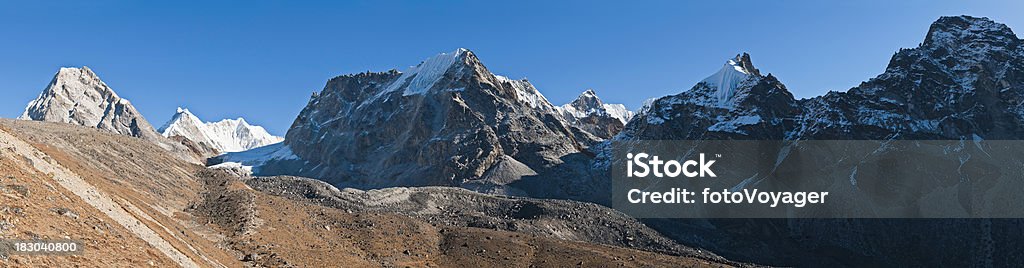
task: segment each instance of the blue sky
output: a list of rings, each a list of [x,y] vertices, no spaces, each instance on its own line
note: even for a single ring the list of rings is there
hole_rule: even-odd
[[[273,134],[283,135],[312,93],[321,89],[328,78],[347,73],[407,68],[434,54],[464,47],[473,50],[491,71],[514,78],[527,78],[555,104],[568,102],[585,89],[592,88],[607,102],[622,103],[635,110],[645,98],[679,93],[718,69],[729,58],[743,51],[751,53],[754,64],[764,73],[776,74],[798,98],[815,96],[830,90],[845,90],[882,72],[892,54],[901,47],[913,47],[922,41],[930,23],[940,16],[965,14],[989,17],[1024,32],[1024,1],[638,1],[634,3],[594,1],[327,1],[195,1],[4,1],[0,6],[0,117],[18,117],[26,103],[37,96],[60,66],[89,66],[123,97],[130,99],[154,126],[160,126],[182,105],[208,121],[244,116],[248,121],[266,126]]]

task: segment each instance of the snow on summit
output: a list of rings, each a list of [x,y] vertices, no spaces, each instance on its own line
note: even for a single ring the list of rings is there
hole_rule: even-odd
[[[724,105],[733,95],[742,82],[753,76],[760,76],[759,71],[750,64],[749,54],[744,53],[726,61],[720,70],[701,81],[713,89],[720,105]]]
[[[222,153],[243,151],[281,142],[283,138],[271,135],[262,127],[248,124],[243,118],[233,119],[226,119],[216,122],[204,122],[188,110],[179,107],[171,120],[158,130],[164,137],[172,137],[179,136],[190,140],[198,144],[205,145]]]
[[[588,89],[582,93],[572,102],[559,106],[554,107],[556,113],[560,116],[567,122],[599,138],[604,139],[610,138],[619,132],[628,122],[634,116],[634,112],[630,111],[622,104],[611,104],[605,103],[599,98],[594,90]]]
[[[596,94],[593,89],[588,89],[582,93],[572,102],[556,107],[557,110],[568,117],[579,119],[595,114],[603,116],[609,116],[625,124],[632,118],[634,112],[629,110],[622,104],[612,104],[604,103]]]
[[[408,84],[403,93],[405,96],[425,93],[432,88],[460,57],[469,50],[460,48],[452,52],[439,54],[429,58],[418,65],[410,68],[402,74],[403,75],[393,82],[385,92],[390,92],[396,90],[404,85]]]

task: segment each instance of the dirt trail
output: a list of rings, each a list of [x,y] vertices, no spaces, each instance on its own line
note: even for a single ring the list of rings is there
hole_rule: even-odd
[[[22,157],[36,169],[45,174],[51,174],[53,179],[63,188],[79,197],[87,203],[100,211],[130,231],[138,237],[183,267],[200,267],[197,263],[175,248],[127,210],[105,194],[72,172],[53,161],[43,153],[27,143],[0,129],[0,149],[8,150]]]

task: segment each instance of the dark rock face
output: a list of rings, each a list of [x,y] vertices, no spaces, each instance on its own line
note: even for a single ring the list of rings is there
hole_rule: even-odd
[[[953,140],[996,139],[1024,140],[1024,50],[1019,39],[1008,27],[985,18],[960,16],[941,18],[933,24],[923,43],[917,48],[900,50],[892,58],[885,72],[846,92],[833,92],[809,99],[795,100],[772,75],[762,77],[752,70],[748,56],[737,57],[735,67],[746,75],[732,91],[709,82],[729,80],[719,77],[701,82],[689,91],[655,100],[635,117],[616,138],[628,140],[730,139],[747,140],[830,140],[949,139]],[[650,225],[688,245],[706,248],[731,259],[776,265],[815,266],[825,264],[856,266],[1014,266],[1021,262],[1024,245],[1023,221],[1016,219],[727,219],[647,220]],[[603,152],[594,166],[598,170],[607,170],[607,156]]]
[[[469,183],[482,184],[484,188],[503,185],[514,179],[561,163],[560,157],[581,151],[590,141],[581,141],[576,138],[586,136],[575,132],[554,112],[552,106],[528,81],[507,79],[490,73],[472,52],[462,49],[454,52],[435,56],[404,73],[393,71],[340,76],[330,80],[322,92],[315,94],[288,131],[285,143],[307,164],[291,174],[323,179],[335,185],[368,188],[395,186],[458,186]],[[487,178],[502,178],[500,182],[481,182]]]
[[[749,53],[743,53],[734,59],[737,63],[738,67],[739,67],[747,72],[756,76],[761,76],[760,70],[756,69],[752,63]]]

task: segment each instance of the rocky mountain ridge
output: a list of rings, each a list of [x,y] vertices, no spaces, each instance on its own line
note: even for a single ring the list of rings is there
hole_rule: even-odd
[[[923,42],[917,47],[896,52],[883,73],[845,92],[830,92],[821,96],[798,100],[771,74],[763,76],[750,71],[740,56],[726,64],[737,66],[727,75],[715,74],[680,94],[658,98],[636,116],[614,140],[623,141],[650,140],[953,140],[968,141],[1024,139],[1024,49],[1019,38],[1006,26],[986,18],[954,16],[940,18],[932,24]],[[645,221],[652,227],[689,245],[706,248],[730,258],[772,265],[800,266],[834,262],[851,266],[931,266],[942,265],[1011,266],[1020,259],[1020,220],[1010,219],[663,219]],[[826,182],[852,189],[854,195],[873,195],[899,181],[885,180],[874,182],[858,177],[855,161],[850,175]],[[594,165],[596,175],[610,171],[610,144],[594,146],[598,153]],[[774,181],[766,175],[749,179],[746,187],[769,186]],[[788,148],[778,148],[775,166],[788,162]],[[918,185],[915,190],[925,192],[934,191],[944,185]],[[856,160],[862,163],[879,163],[878,155]],[[986,184],[985,178],[972,178],[973,183]],[[594,177],[593,183],[601,183],[606,178]],[[842,159],[827,159],[821,161],[839,163]],[[860,169],[879,168],[870,164]],[[719,185],[728,188],[741,186]]]
[[[796,99],[773,74],[762,75],[745,53],[728,60],[720,69],[685,92],[652,100],[619,131],[590,128],[578,121],[600,106],[607,111],[592,113],[622,123],[591,91],[567,106],[554,106],[526,80],[514,80],[491,73],[471,51],[461,49],[433,57],[408,70],[344,75],[330,80],[321,92],[315,93],[290,128],[285,143],[244,151],[262,164],[256,171],[265,175],[291,174],[316,178],[341,187],[372,188],[437,185],[460,186],[481,192],[548,198],[585,200],[606,204],[610,141],[653,140],[835,140],[950,139],[954,140],[1021,139],[1024,135],[1024,53],[1020,39],[1006,26],[982,17],[942,17],[933,24],[920,47],[897,51],[883,73],[845,92],[831,92],[814,98]],[[697,220],[650,220],[646,223],[683,244],[707,248],[731,258],[780,265],[844,264],[859,266],[887,264],[914,266],[950,264],[990,266],[1016,264],[1022,248],[1018,220],[795,220]],[[227,154],[217,162],[230,161],[241,154]],[[392,212],[416,214],[403,208],[385,208]],[[393,189],[381,192],[401,195],[408,192]],[[415,205],[428,199],[409,198]],[[36,102],[52,103],[41,96]],[[480,219],[484,224],[501,221]]]
[[[514,80],[491,73],[472,52],[463,49],[432,57],[404,72],[392,71],[339,76],[330,80],[322,91],[314,95],[295,121],[286,136],[285,144],[300,160],[278,161],[261,168],[266,172],[280,171],[284,174],[299,175],[323,179],[340,186],[368,187],[441,185],[483,188],[504,192],[507,184],[561,163],[561,157],[583,151],[586,146],[597,142],[599,138],[572,126],[555,113],[555,107],[526,80]]]
[[[753,67],[749,54],[743,53],[728,61],[720,70],[698,83],[689,90],[678,94],[655,99],[630,121],[616,139],[621,140],[648,140],[669,139],[688,140],[711,139],[783,139],[801,113],[799,105],[792,95],[780,81],[771,74],[763,76]]]
[[[940,18],[931,27],[923,43],[918,48],[902,49],[893,56],[885,72],[845,92],[830,92],[822,96],[797,101],[773,75],[761,76],[745,54],[729,61],[722,70],[699,83],[692,90],[654,100],[648,110],[637,115],[622,134],[622,139],[813,139],[971,139],[975,136],[985,139],[1016,139],[1024,136],[1024,96],[1024,52],[1019,38],[1005,25],[983,18],[958,16]]]

